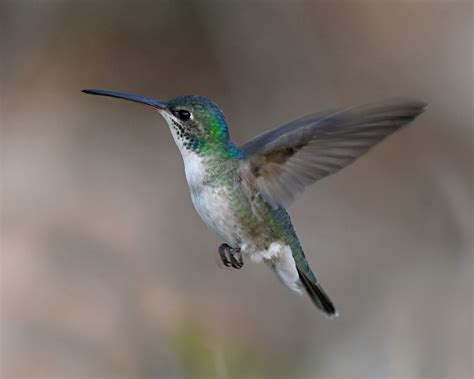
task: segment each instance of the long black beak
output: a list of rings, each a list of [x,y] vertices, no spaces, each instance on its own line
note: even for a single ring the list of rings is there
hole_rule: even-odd
[[[87,94],[105,96],[123,99],[147,105],[159,110],[163,110],[167,108],[166,104],[162,102],[136,95],[124,93],[109,91],[106,90],[88,89],[80,91]]]

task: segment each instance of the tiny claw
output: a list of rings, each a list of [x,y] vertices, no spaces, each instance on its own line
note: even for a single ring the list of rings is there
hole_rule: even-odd
[[[230,255],[230,257],[231,263],[233,268],[239,269],[243,266],[235,259],[234,255]]]
[[[231,267],[239,269],[243,266],[243,262],[242,255],[240,252],[240,248],[233,248],[228,245],[224,243],[220,245],[219,249],[219,253],[222,263],[227,267]],[[235,255],[238,255],[237,259]]]
[[[243,265],[242,254],[241,256],[240,249],[238,248],[236,249],[230,249],[229,256],[233,267],[237,269],[240,269]],[[238,257],[238,259],[235,258],[236,254]]]
[[[226,267],[230,267],[232,265],[231,261],[227,258],[226,253],[226,251],[230,249],[230,246],[226,244],[221,244],[219,248],[219,254],[222,262]]]
[[[238,261],[241,267],[242,267],[244,263],[243,262],[243,257],[241,252],[239,248],[238,257]]]

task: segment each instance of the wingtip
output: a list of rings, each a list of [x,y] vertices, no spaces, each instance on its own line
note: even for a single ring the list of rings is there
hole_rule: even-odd
[[[425,101],[421,100],[420,99],[420,104],[421,112],[427,111],[426,110],[428,107],[429,103]]]
[[[427,107],[428,106],[428,102],[425,101],[420,99],[412,99],[411,102],[412,102],[414,107],[418,108],[424,111]]]

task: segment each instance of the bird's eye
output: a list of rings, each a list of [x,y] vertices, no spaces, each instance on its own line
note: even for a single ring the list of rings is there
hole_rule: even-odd
[[[182,110],[175,110],[173,113],[176,117],[183,121],[184,121],[188,120],[191,116],[191,113],[188,111],[184,110],[180,109]]]

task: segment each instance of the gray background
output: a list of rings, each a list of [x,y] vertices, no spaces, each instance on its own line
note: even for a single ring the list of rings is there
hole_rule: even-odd
[[[0,1],[1,150],[2,154],[1,377],[256,378],[343,378],[348,377],[463,378],[472,377],[472,249],[473,1],[230,1],[22,1]],[[289,211],[312,266],[342,315],[332,322],[321,316],[307,299],[292,295],[265,266],[247,263],[241,271],[228,271],[217,264],[218,241],[199,219],[191,204],[180,156],[161,117],[136,104],[82,95],[79,89],[92,87],[125,91],[163,99],[190,92],[210,96],[224,109],[233,139],[239,144],[260,132],[309,112],[400,96],[418,97],[429,102],[428,111],[408,128],[390,138],[347,169],[314,185]]]

